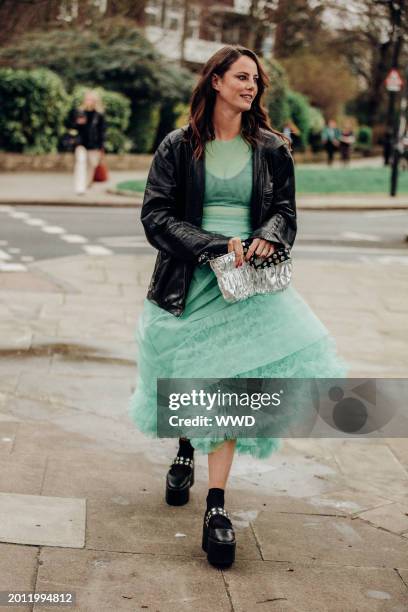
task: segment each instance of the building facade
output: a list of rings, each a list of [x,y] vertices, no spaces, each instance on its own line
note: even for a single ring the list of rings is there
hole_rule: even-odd
[[[200,68],[210,56],[225,44],[242,44],[250,47],[266,56],[270,55],[272,45],[273,29],[272,23],[267,21],[267,13],[269,2],[248,0],[148,0],[145,9],[145,32],[147,37],[164,56],[171,60],[178,61],[194,70]]]

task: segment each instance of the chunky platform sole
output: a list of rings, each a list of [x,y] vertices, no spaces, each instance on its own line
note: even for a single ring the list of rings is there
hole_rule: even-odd
[[[217,566],[228,566],[232,565],[235,559],[236,541],[223,543],[208,536],[208,528],[203,527],[202,548],[207,554],[207,559],[210,564]]]
[[[191,487],[194,483],[194,470],[193,468],[189,482],[181,488],[176,488],[170,487],[166,481],[166,493],[165,497],[167,504],[175,506],[180,506],[186,504],[189,500],[189,492]]]

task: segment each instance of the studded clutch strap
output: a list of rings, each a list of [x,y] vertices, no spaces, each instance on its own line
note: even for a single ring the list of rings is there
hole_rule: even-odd
[[[227,302],[233,302],[240,301],[257,294],[272,293],[286,289],[291,281],[293,265],[290,250],[282,246],[276,248],[273,254],[267,258],[261,258],[254,255],[240,267],[235,267],[235,255],[233,251],[224,255],[211,259],[209,263],[216,276],[221,293]],[[244,254],[246,254],[251,243],[251,238],[242,242]]]

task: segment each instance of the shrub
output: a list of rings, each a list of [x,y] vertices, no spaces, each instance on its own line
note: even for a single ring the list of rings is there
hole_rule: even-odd
[[[55,152],[60,138],[64,129],[64,120],[69,108],[69,98],[61,80],[56,74],[46,69],[26,70],[14,70],[10,68],[0,68],[0,148],[11,152],[40,153],[46,153]]]
[[[285,121],[289,116],[290,111],[287,97],[288,89],[288,84],[285,70],[276,60],[263,61],[263,66],[269,77],[270,81],[270,85],[266,91],[265,98],[265,102],[271,121],[272,126],[278,130],[282,130]]]
[[[308,141],[310,145],[313,152],[318,152],[322,147],[321,134],[324,127],[325,123],[324,117],[321,111],[317,107],[310,106],[309,111],[309,119],[310,125]]]
[[[364,153],[368,153],[372,147],[372,128],[368,126],[360,126],[357,133],[356,146],[358,149]]]
[[[134,115],[134,120],[132,134],[133,150],[140,153],[151,152],[154,146],[155,139],[160,119],[160,103],[154,104],[152,103],[143,107],[138,107],[137,114]]]
[[[302,150],[304,150],[308,142],[310,127],[310,105],[307,98],[303,95],[290,89],[287,94],[287,98],[289,109],[289,117],[295,124],[300,131],[300,146]]]
[[[133,150],[140,152],[149,152],[153,146],[156,134],[151,134],[158,127],[159,119],[157,106],[187,102],[190,96],[193,83],[192,73],[186,69],[182,69],[167,61],[144,36],[143,32],[133,21],[116,18],[104,20],[90,29],[83,29],[75,27],[28,34],[20,37],[18,41],[0,51],[0,63],[14,68],[30,68],[41,65],[59,73],[70,91],[78,84],[86,83],[122,93],[131,100],[131,116],[128,129],[128,135],[134,143]]]

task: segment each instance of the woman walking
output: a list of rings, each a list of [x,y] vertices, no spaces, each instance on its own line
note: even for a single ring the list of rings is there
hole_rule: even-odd
[[[341,132],[339,140],[339,144],[340,156],[342,160],[344,166],[348,166],[351,158],[351,154],[353,146],[355,142],[355,137],[351,122],[347,121],[344,126]]]
[[[157,417],[156,378],[222,378],[339,377],[345,374],[344,364],[337,354],[334,339],[292,286],[281,292],[255,296],[235,303],[225,301],[208,262],[212,258],[234,250],[237,267],[244,262],[243,239],[252,239],[246,260],[254,254],[266,259],[278,246],[293,247],[297,229],[293,161],[284,138],[271,127],[262,100],[268,79],[255,53],[241,46],[224,46],[206,62],[191,98],[189,124],[168,134],[155,152],[146,186],[141,218],[148,240],[159,252],[137,330],[139,352],[137,385],[130,403],[130,414],[139,429],[149,435],[156,436]],[[236,438],[225,435],[222,439],[180,437],[178,453],[166,475],[166,502],[173,505],[186,504],[194,478],[194,451],[208,454],[208,493],[204,510],[202,546],[210,563],[228,566],[234,561],[236,541],[230,515],[224,507],[224,494],[234,454],[249,454],[258,458],[267,458],[280,446],[279,438]]]
[[[98,93],[92,90],[90,90],[85,93],[83,101],[75,115],[74,122],[74,126],[78,133],[78,143],[75,149],[75,161],[74,176],[75,192],[79,195],[85,194],[87,189],[91,188],[94,178],[95,169],[102,160],[103,154],[105,135],[105,123],[102,104]]]

